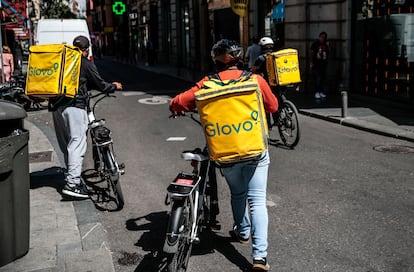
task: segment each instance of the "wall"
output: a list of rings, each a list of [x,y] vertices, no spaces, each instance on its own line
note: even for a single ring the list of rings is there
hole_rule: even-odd
[[[332,48],[332,53],[330,58],[328,80],[327,84],[330,91],[338,91],[339,88],[348,88],[350,83],[349,70],[350,63],[351,11],[351,0],[288,0],[286,4],[285,39],[285,46],[299,49],[302,70],[305,75],[305,85],[308,91],[312,88],[311,83],[309,64],[309,49],[313,41],[317,39],[320,32],[324,31],[328,33],[328,37]]]

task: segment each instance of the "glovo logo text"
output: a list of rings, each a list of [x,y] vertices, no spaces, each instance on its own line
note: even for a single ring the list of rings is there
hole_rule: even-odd
[[[238,134],[241,132],[248,132],[252,131],[254,127],[258,122],[257,123],[258,117],[259,115],[257,111],[252,111],[250,115],[250,116],[252,120],[246,120],[242,122],[229,124],[222,124],[218,122],[214,124],[210,123],[208,123],[204,126],[205,134],[209,137],[223,136],[227,136],[233,134]]]
[[[284,73],[289,73],[296,72],[298,71],[298,67],[296,66],[291,68],[287,67],[278,67],[278,72],[279,74]]]
[[[77,67],[76,65],[72,65],[71,68],[70,74],[71,74],[70,80],[73,82],[76,82],[77,78]],[[69,56],[69,58],[71,58],[74,64],[78,59],[78,57],[74,55],[76,54],[70,53]]]
[[[30,77],[47,76],[51,76],[57,71],[59,67],[58,63],[54,63],[52,68],[39,68],[30,66],[29,69],[29,75]]]

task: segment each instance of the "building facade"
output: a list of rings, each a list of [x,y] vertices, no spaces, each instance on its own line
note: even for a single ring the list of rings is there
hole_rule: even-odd
[[[127,6],[125,15],[115,15],[111,12],[112,26],[108,18],[108,4],[112,5],[113,1],[97,0],[88,0],[95,3],[95,11],[90,13],[95,31],[97,24],[99,31],[104,30],[108,40],[113,39],[115,55],[137,62],[143,62],[149,65],[167,64],[193,71],[208,72],[213,70],[209,52],[213,43],[222,38],[229,38],[239,41],[246,49],[251,38],[255,36],[269,36],[274,39],[277,48],[290,47],[298,49],[299,53],[304,89],[311,92],[313,88],[309,66],[309,53],[311,44],[317,39],[320,32],[327,31],[332,50],[329,63],[328,92],[337,92],[344,89],[354,92],[409,101],[413,101],[413,89],[414,23],[413,14],[414,2],[406,0],[267,0],[248,0],[248,16],[241,17],[232,11],[231,0],[135,0],[125,1]],[[106,20],[98,10],[98,6],[105,8]]]

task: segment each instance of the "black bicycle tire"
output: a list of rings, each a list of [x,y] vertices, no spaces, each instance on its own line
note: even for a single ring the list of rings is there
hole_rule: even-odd
[[[110,147],[106,147],[104,151],[104,160],[107,168],[110,173],[109,174],[109,179],[110,185],[114,195],[115,195],[117,207],[117,210],[121,210],[123,208],[124,204],[124,198],[121,186],[119,180],[119,173],[115,164],[115,161],[114,156]]]
[[[183,201],[185,202],[174,203],[172,208],[168,225],[168,232],[173,233],[177,233],[183,222],[188,225],[184,228],[184,233],[180,233],[175,245],[173,246],[177,246],[177,250],[172,253],[167,253],[167,264],[166,266],[167,272],[183,272],[187,270],[189,259],[191,255],[192,245],[188,237],[191,230],[191,224],[190,215],[182,211],[186,208],[184,203],[188,200]],[[174,220],[178,220],[180,222],[171,222]],[[165,239],[170,239],[167,235]]]
[[[297,109],[293,102],[289,101],[290,100],[286,100],[282,103],[284,103],[282,111],[283,110],[287,110],[285,109],[289,108],[292,110],[295,122],[295,130],[294,130],[296,135],[294,138],[293,142],[288,142],[284,134],[283,133],[282,125],[284,125],[279,120],[278,125],[279,136],[284,144],[284,145],[290,148],[294,148],[299,142],[300,138],[299,116],[298,110]]]

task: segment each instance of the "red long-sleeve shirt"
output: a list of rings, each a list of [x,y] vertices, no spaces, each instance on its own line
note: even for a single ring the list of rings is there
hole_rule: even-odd
[[[171,100],[170,105],[171,109],[177,112],[186,111],[190,111],[196,108],[195,97],[194,93],[198,91],[202,88],[204,80],[205,81],[210,79],[206,76],[203,79],[196,83],[196,85],[190,89],[176,96]],[[260,75],[256,75],[259,85],[263,99],[264,107],[266,112],[273,112],[277,111],[278,107],[278,102],[276,97],[275,97],[266,81]],[[224,80],[237,79],[241,77],[242,71],[240,70],[226,70],[219,73],[220,80]]]

